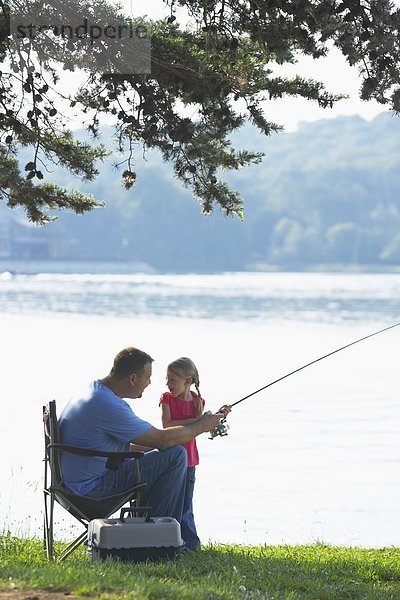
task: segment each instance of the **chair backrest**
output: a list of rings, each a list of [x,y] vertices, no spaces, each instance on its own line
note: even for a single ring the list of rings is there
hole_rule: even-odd
[[[48,405],[43,407],[43,418],[45,442],[45,453],[49,464],[51,476],[51,483],[52,487],[58,487],[62,482],[62,475],[60,463],[60,453],[48,446],[51,444],[60,443],[60,436],[56,408],[56,400],[51,400]]]
[[[43,418],[45,442],[45,487],[47,487],[50,478],[50,488],[54,494],[54,497],[58,503],[77,518],[80,519],[85,516],[82,512],[72,507],[70,498],[71,494],[64,488],[63,479],[60,460],[61,460],[61,453],[50,445],[55,444],[59,444],[61,440],[56,409],[56,400],[51,400],[48,405],[43,407]],[[50,477],[48,476],[47,469],[49,469]]]

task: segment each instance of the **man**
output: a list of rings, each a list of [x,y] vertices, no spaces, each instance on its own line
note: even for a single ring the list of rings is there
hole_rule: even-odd
[[[153,449],[145,454],[140,460],[142,479],[147,485],[144,503],[151,507],[152,516],[170,516],[181,522],[186,470],[186,452],[182,445],[202,433],[213,430],[230,411],[230,406],[223,406],[218,414],[204,413],[198,420],[187,425],[158,429],[136,416],[124,398],[139,398],[151,381],[153,359],[147,353],[129,346],[116,355],[111,372],[103,379],[94,381],[83,397],[70,402],[62,411],[59,422],[62,443],[81,447],[111,451],[128,451],[131,443]],[[137,473],[132,459],[125,460],[116,472],[105,468],[106,459],[101,457],[85,457],[62,452],[61,467],[66,487],[75,493],[90,497],[100,497],[123,491],[137,483]]]

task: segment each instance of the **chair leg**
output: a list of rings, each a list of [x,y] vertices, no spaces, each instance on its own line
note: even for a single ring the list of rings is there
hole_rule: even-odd
[[[85,532],[80,535],[72,542],[56,557],[54,554],[54,505],[55,501],[51,492],[44,490],[44,549],[48,560],[55,560],[56,558],[60,561],[65,560],[78,546],[84,542],[87,536],[87,525],[82,520],[81,522],[86,528]]]
[[[44,552],[47,557],[47,552],[48,542],[47,544],[48,536],[48,521],[47,500],[47,495],[45,489],[44,491],[44,506],[43,527],[43,542]]]
[[[87,537],[87,528],[85,531],[66,547],[64,551],[60,554],[59,559],[59,561],[63,561],[77,548],[84,542]]]
[[[43,546],[44,554],[45,554],[47,558],[49,558],[48,545],[48,524],[47,517],[46,513],[45,513],[43,521],[43,534],[44,532],[43,539]]]
[[[49,560],[53,560],[53,521],[54,499],[52,498],[52,494],[45,489],[44,492],[44,548],[46,555]]]
[[[54,538],[53,540],[54,532],[54,497],[50,492],[49,503],[49,512],[48,535],[48,560],[54,560]]]

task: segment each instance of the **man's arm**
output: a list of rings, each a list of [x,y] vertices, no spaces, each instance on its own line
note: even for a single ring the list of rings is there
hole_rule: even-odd
[[[155,449],[154,448],[154,447],[143,446],[131,443],[130,446],[130,450],[133,451],[147,452]]]
[[[171,427],[164,429],[151,428],[143,434],[131,440],[132,444],[151,447],[161,450],[177,445],[181,445],[191,440],[202,433],[211,431],[218,425],[223,415],[217,414],[206,413],[194,422],[189,424]]]

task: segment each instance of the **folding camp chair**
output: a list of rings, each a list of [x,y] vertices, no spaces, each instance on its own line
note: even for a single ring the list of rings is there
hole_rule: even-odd
[[[128,489],[124,492],[101,498],[89,498],[75,494],[66,489],[64,485],[60,465],[60,451],[73,453],[85,456],[99,456],[108,458],[106,465],[109,469],[116,470],[125,459],[135,457],[139,483],[141,481],[139,459],[143,456],[144,452],[110,452],[88,449],[61,444],[56,410],[56,403],[53,399],[48,405],[43,407],[43,415],[45,446],[44,469],[44,544],[47,557],[51,560],[55,558],[53,538],[54,503],[57,502],[85,527],[85,531],[69,544],[57,558],[61,561],[65,559],[81,544],[86,540],[89,521],[99,518],[108,518],[129,502],[132,516],[136,513],[145,511],[148,507],[140,507],[140,492],[146,487],[146,483],[140,483]]]

